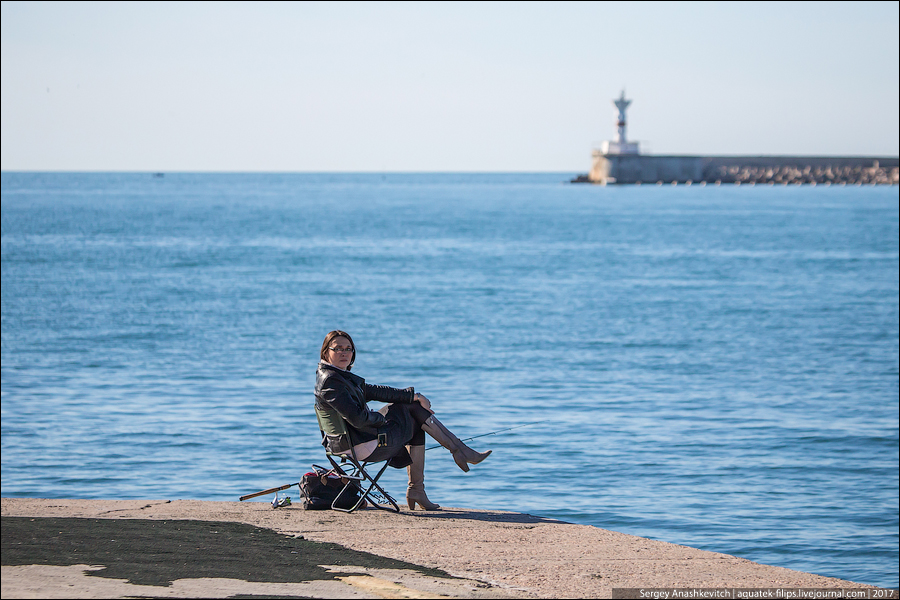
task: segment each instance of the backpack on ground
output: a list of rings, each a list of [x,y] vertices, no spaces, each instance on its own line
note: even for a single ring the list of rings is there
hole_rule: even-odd
[[[307,510],[324,510],[331,509],[333,504],[339,508],[349,509],[355,505],[360,496],[360,489],[355,485],[351,485],[345,490],[346,484],[342,481],[341,477],[332,470],[328,470],[313,464],[314,471],[308,472],[303,475],[299,485],[300,491],[304,498],[302,507]]]

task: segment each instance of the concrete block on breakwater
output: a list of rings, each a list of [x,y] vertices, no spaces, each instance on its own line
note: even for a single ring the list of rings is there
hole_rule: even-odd
[[[776,184],[839,185],[867,184],[894,185],[900,183],[900,170],[897,157],[760,156],[698,156],[676,155],[607,154],[598,150],[593,153],[592,169],[589,174],[578,176],[572,183],[623,184]]]
[[[805,588],[870,590],[874,587],[757,563],[724,554],[519,513],[449,508],[435,512],[409,511],[393,514],[369,508],[350,515],[331,511],[305,511],[298,505],[275,510],[265,502],[211,502],[187,500],[59,500],[2,498],[2,598],[107,597],[145,596],[160,597],[298,596],[323,598],[404,597],[516,598],[611,597],[617,588]]]

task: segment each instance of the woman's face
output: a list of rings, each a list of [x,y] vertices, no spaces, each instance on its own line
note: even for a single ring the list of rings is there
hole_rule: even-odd
[[[353,356],[353,347],[350,341],[346,337],[340,336],[333,340],[327,350],[328,362],[341,369],[346,370],[351,364]]]

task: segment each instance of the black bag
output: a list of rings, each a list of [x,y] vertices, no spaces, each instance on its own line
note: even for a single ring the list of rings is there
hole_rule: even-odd
[[[342,492],[345,486],[340,476],[332,470],[327,470],[313,464],[314,471],[306,473],[302,476],[299,487],[301,492],[304,497],[303,508],[307,510],[324,510],[331,509],[333,503],[337,508],[349,509],[353,507],[360,498],[361,493],[357,485],[351,485],[347,490]],[[338,499],[337,504],[334,499]]]

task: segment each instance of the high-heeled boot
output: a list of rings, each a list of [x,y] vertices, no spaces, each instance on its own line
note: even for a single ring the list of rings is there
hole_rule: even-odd
[[[425,445],[408,445],[407,450],[413,462],[407,468],[409,482],[406,496],[409,509],[414,510],[417,503],[423,510],[440,510],[440,505],[434,503],[429,500],[425,492],[424,479],[425,455]]]
[[[476,464],[484,460],[493,451],[482,452],[478,452],[468,447],[462,442],[440,422],[437,418],[432,415],[425,422],[421,428],[444,447],[452,452],[454,460],[461,470],[468,472],[469,468],[467,463]]]

